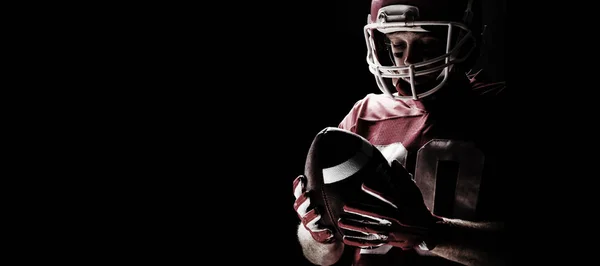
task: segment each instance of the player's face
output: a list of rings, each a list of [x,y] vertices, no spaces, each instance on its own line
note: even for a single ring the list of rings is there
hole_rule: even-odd
[[[445,41],[428,32],[394,32],[386,35],[392,52],[392,57],[396,66],[405,66],[422,62],[445,54],[446,45]],[[436,80],[439,75],[439,71],[431,74],[415,77],[415,85],[425,84]],[[409,78],[402,78],[407,82],[409,82]],[[394,84],[396,84],[398,79],[394,79]]]

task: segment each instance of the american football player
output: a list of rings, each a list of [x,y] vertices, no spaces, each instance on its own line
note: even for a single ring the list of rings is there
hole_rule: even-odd
[[[338,126],[363,136],[384,154],[394,169],[398,190],[392,190],[388,187],[364,182],[362,190],[382,202],[381,208],[358,206],[344,206],[347,216],[337,222],[345,232],[343,239],[336,239],[329,228],[321,226],[319,210],[312,206],[305,190],[306,179],[302,174],[294,180],[295,209],[300,219],[297,235],[305,256],[310,262],[320,265],[505,265],[507,257],[506,233],[504,223],[507,198],[504,184],[506,152],[512,146],[506,141],[507,127],[503,123],[505,117],[500,107],[504,98],[505,82],[487,83],[480,82],[478,74],[469,72],[479,54],[481,29],[476,12],[478,3],[472,0],[373,0],[364,33],[367,49],[368,68],[381,92],[369,94],[354,105]]]

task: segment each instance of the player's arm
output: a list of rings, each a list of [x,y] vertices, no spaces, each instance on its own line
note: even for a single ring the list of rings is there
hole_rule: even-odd
[[[443,221],[437,222],[429,239],[424,241],[425,244],[430,245],[431,253],[450,260],[466,265],[506,265],[506,244],[504,240],[506,233],[504,229],[504,224],[500,222],[475,222],[457,219],[443,218]]]
[[[293,184],[294,188],[294,194],[295,198],[294,207],[301,221],[298,227],[297,234],[299,242],[302,248],[303,254],[307,260],[317,265],[333,265],[341,258],[344,250],[344,244],[339,240],[334,239],[334,236],[330,229],[321,227],[318,222],[321,218],[316,209],[311,206],[309,198],[305,190],[305,185],[306,181],[304,176],[300,175],[295,179]]]

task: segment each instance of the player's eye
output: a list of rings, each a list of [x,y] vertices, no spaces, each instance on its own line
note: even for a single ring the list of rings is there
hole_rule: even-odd
[[[393,53],[395,57],[400,58],[402,58],[405,51],[407,47],[407,43],[403,41],[399,41],[401,42],[396,42],[391,44]]]
[[[405,42],[398,42],[396,43],[392,43],[392,47],[396,50],[402,50],[406,49],[407,45],[407,43]]]

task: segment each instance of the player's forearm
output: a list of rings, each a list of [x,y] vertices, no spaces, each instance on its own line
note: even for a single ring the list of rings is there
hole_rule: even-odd
[[[332,265],[338,261],[342,255],[344,248],[344,244],[341,242],[335,242],[328,244],[323,244],[315,241],[307,230],[301,223],[298,227],[297,235],[304,255],[309,261],[317,265]]]
[[[436,236],[437,246],[431,250],[432,253],[450,260],[466,265],[506,265],[506,260],[505,247],[503,239],[505,235],[503,223],[479,222],[473,222],[455,219],[450,219],[444,218],[443,222],[439,224],[437,230],[438,238]]]

